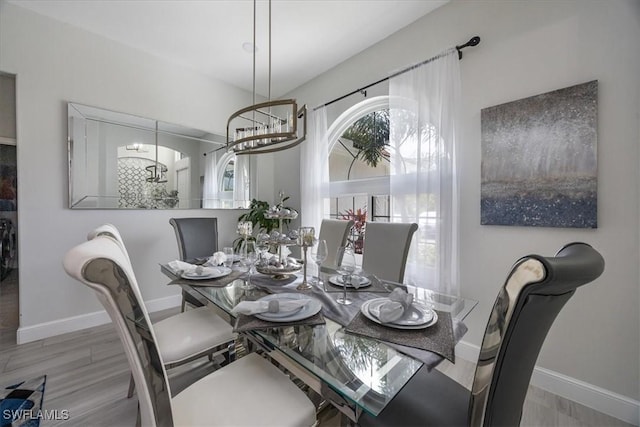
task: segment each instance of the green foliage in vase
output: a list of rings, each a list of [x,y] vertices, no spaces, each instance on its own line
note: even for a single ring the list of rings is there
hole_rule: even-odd
[[[274,230],[279,229],[279,219],[265,218],[265,214],[269,211],[270,206],[269,202],[252,199],[248,211],[238,217],[238,221],[248,221],[252,222],[254,232],[261,232],[270,233]],[[284,206],[284,202],[290,198],[288,197],[283,197],[276,207],[282,209],[292,209]],[[234,239],[234,247],[238,248],[243,238]],[[289,219],[282,219],[282,223],[288,227],[288,224],[292,221]]]

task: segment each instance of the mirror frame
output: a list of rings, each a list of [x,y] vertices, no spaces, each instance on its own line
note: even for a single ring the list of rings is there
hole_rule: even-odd
[[[156,120],[72,102],[68,102],[67,107],[68,131],[67,135],[69,194],[68,205],[70,209],[119,209],[123,210],[146,209],[242,209],[248,207],[251,197],[251,191],[247,189],[243,201],[229,200],[228,194],[226,200],[210,198],[206,199],[202,193],[203,183],[208,156],[215,155],[218,169],[224,159],[228,160],[225,143],[225,136]],[[120,193],[114,194],[90,194],[88,188],[80,189],[78,183],[93,182],[96,188],[105,188],[104,175],[109,169],[107,156],[88,152],[104,149],[99,140],[89,144],[88,123],[117,126],[119,128],[107,128],[119,133],[119,129],[130,128],[135,132],[150,132],[155,143],[143,142],[144,145],[163,147],[179,152],[180,148],[175,148],[175,142],[183,138],[200,144],[191,148],[192,153],[196,148],[199,154],[190,156],[191,188],[197,181],[196,196],[187,198],[188,206],[181,205],[170,206],[166,202],[171,196],[154,197],[137,192],[134,197],[152,199],[158,201],[154,206],[141,206],[121,207],[116,205],[123,199]],[[166,145],[158,143],[156,136],[164,135],[173,139],[174,143]],[[128,141],[122,143],[114,144],[116,151],[114,159],[119,159],[117,148],[126,146]],[[219,179],[216,175],[216,198],[221,192]],[[251,177],[251,167],[246,165],[246,177]],[[154,156],[144,156],[144,158],[155,157],[157,168],[158,154]],[[204,143],[212,144],[211,148],[204,145]],[[94,167],[89,166],[93,161]]]

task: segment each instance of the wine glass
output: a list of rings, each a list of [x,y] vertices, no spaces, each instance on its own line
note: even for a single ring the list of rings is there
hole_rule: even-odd
[[[317,278],[316,282],[319,287],[321,283],[320,274],[321,264],[325,261],[328,255],[328,252],[326,240],[323,239],[318,242],[316,249],[313,255],[313,258],[317,266]]]
[[[242,241],[240,254],[241,258],[241,263],[243,266],[248,268],[248,281],[244,282],[241,288],[246,290],[256,288],[251,282],[251,277],[253,272],[254,266],[258,258],[258,251],[257,253],[255,242],[251,240],[247,240],[243,242]]]
[[[226,257],[224,262],[224,266],[230,268],[232,268],[233,263],[234,259],[234,249],[231,247],[224,247],[223,249],[223,253],[224,253]]]
[[[256,240],[256,249],[258,253],[258,259],[259,263],[264,263],[264,254],[268,251],[269,247],[269,243],[270,237],[267,233],[262,232],[257,235]]]
[[[307,282],[307,267],[308,263],[307,254],[309,247],[313,246],[315,239],[315,231],[314,227],[300,227],[298,231],[298,236],[297,241],[298,245],[302,247],[303,253],[303,282],[295,288],[301,290],[308,290],[313,287]]]
[[[336,299],[339,304],[348,305],[352,304],[353,301],[348,298],[346,290],[348,283],[351,283],[351,278],[356,269],[355,256],[353,250],[347,247],[338,247],[337,260],[339,261],[337,271],[342,276],[343,290],[343,296]]]

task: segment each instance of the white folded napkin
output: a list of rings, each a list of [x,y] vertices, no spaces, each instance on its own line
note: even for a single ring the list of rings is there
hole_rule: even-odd
[[[196,265],[181,261],[175,260],[168,263],[168,265],[175,273],[180,274],[196,274],[204,276],[218,274],[222,273],[222,269],[218,267],[208,267]]]
[[[388,296],[389,301],[380,305],[378,319],[383,323],[391,323],[401,318],[405,312],[411,305],[413,301],[413,294],[409,294],[400,288],[395,288]]]
[[[265,301],[264,300],[258,301],[242,301],[233,308],[232,313],[237,315],[238,314],[252,315],[262,313],[275,313],[293,311],[299,308],[303,307],[311,301],[311,299],[285,300],[277,300],[273,300]]]
[[[218,251],[219,252],[214,252],[212,256],[209,260],[209,264],[216,266],[221,265],[227,260],[227,256],[224,252]]]

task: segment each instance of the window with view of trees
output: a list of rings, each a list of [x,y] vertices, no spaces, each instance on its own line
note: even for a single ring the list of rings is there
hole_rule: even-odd
[[[221,191],[226,192],[233,192],[234,186],[234,171],[235,163],[233,158],[226,163],[222,176]]]
[[[366,221],[390,221],[389,188],[390,155],[389,150],[389,108],[381,108],[356,119],[335,141],[329,155],[329,170],[331,189],[330,217],[338,219],[351,219],[355,221],[349,240],[357,253],[362,253]]]

